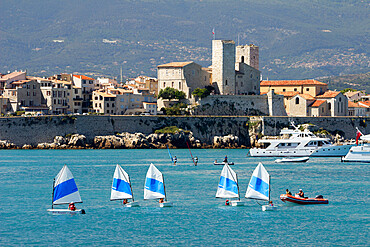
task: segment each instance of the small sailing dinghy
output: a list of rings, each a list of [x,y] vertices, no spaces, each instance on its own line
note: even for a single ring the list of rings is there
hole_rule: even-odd
[[[225,164],[221,172],[220,180],[218,186],[217,192],[216,194],[216,198],[236,198],[239,200],[234,200],[230,202],[231,206],[244,206],[244,202],[240,200],[239,190],[238,183],[237,174],[232,170],[228,164]]]
[[[220,162],[222,163],[215,161],[214,160],[214,165],[225,165],[226,164],[230,166],[230,165],[234,165],[234,163],[232,162]]]
[[[85,209],[77,209],[73,210],[67,209],[54,209],[54,205],[58,205],[74,203],[82,203],[82,201],[76,184],[74,178],[72,174],[65,164],[58,174],[54,179],[53,185],[52,202],[52,209],[46,210],[54,214],[85,214]]]
[[[262,164],[263,163],[259,163],[257,167],[255,169],[253,173],[247,189],[245,197],[248,199],[262,200],[270,202],[270,193],[271,189],[270,184],[270,176]],[[269,204],[267,205],[263,205],[262,207],[262,211],[273,211],[277,209],[277,207]]]
[[[132,199],[132,202],[129,202],[123,205],[126,207],[138,207],[139,203],[134,201],[134,199],[131,184],[129,175],[123,170],[121,166],[117,164],[114,174],[111,192],[111,196],[110,201],[117,200],[125,200]]]
[[[146,179],[144,189],[144,200],[151,200],[160,199],[160,204],[159,202],[160,207],[171,207],[173,206],[172,202],[168,202],[167,200],[164,182],[164,178],[161,172],[152,164],[151,164],[148,170],[146,175]]]
[[[307,162],[309,159],[309,157],[301,157],[297,158],[287,158],[277,159],[276,158],[275,163],[279,163],[294,162],[292,163],[299,162]]]

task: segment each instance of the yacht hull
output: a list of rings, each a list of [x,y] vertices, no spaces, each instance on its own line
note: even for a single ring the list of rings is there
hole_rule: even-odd
[[[342,159],[343,162],[355,162],[370,163],[370,146],[366,146],[368,145],[364,146],[353,146],[350,150]]]
[[[294,149],[290,150],[284,149],[285,150],[279,149],[270,149],[272,150],[266,149],[254,148],[249,150],[249,155],[253,157],[303,157],[307,156],[316,157],[340,157],[345,156],[353,145],[349,145],[333,146],[335,145],[327,147],[323,147],[316,149],[309,148],[305,149]]]

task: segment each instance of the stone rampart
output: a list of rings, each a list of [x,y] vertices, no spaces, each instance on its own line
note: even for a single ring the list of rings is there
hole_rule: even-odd
[[[124,132],[135,133],[139,132],[147,135],[152,133],[156,130],[169,126],[176,126],[183,129],[192,131],[195,138],[205,143],[213,143],[214,136],[225,136],[231,134],[239,137],[239,141],[240,145],[249,146],[249,137],[247,123],[250,117],[237,117],[233,116],[219,117],[200,116],[196,117],[176,117],[154,116],[43,116],[41,117],[22,117],[0,118],[0,140],[7,140],[19,146],[26,144],[36,145],[39,143],[52,143],[55,136],[65,136],[73,134],[80,134],[86,136],[87,142],[92,143],[95,136],[106,136]]]

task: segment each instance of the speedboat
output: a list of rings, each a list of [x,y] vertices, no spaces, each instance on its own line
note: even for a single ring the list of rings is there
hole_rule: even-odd
[[[353,146],[345,156],[346,157],[342,157],[342,162],[360,162],[369,163],[370,161],[370,144],[363,144],[359,146]],[[366,141],[370,141],[370,134],[366,135],[364,135],[360,137],[361,140]]]
[[[315,197],[316,198],[300,197],[296,194],[295,196],[291,195],[283,194],[281,196],[280,194],[280,199],[284,202],[290,204],[310,205],[313,204],[328,204],[329,202],[328,200],[323,198],[324,197],[320,195]]]
[[[310,131],[306,129],[302,131],[297,127],[292,124],[295,129],[282,129],[280,133],[280,138],[276,137],[273,139],[261,139],[257,142],[263,146],[263,148],[253,148],[249,150],[249,155],[253,157],[305,157],[309,156],[326,157],[340,157],[346,155],[352,146],[354,146],[353,144],[345,145],[335,145],[330,142],[329,138],[318,137]],[[290,136],[287,138],[283,137]]]
[[[277,159],[276,158],[275,163],[279,163],[294,162],[292,163],[299,162],[307,162],[309,159],[309,157],[300,157],[296,158],[287,158]]]

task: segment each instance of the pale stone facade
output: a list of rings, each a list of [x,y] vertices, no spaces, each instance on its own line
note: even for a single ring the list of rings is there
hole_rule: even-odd
[[[9,86],[4,89],[4,96],[9,98],[12,107],[12,111],[16,112],[20,110],[40,112],[41,111],[47,113],[48,109],[44,103],[43,105],[43,98],[40,87],[39,83],[35,80],[22,80],[20,81],[16,81],[9,84]]]
[[[261,94],[266,93],[274,89],[275,93],[278,93],[293,92],[297,92],[301,94],[308,94],[314,97],[318,95],[322,94],[328,90],[328,86],[326,83],[320,82],[316,80],[270,80],[264,81],[266,80],[260,82],[260,88]]]
[[[212,83],[216,88],[218,93],[224,95],[235,95],[235,42],[231,40],[212,40]]]
[[[91,107],[92,93],[95,90],[96,86],[96,82],[94,78],[92,78],[82,75],[73,75],[73,82],[75,86],[81,88],[82,92],[82,96],[83,100],[82,105],[82,112],[85,113],[89,112]]]
[[[259,70],[259,47],[252,44],[250,45],[240,46],[236,46],[236,63],[244,63],[256,69],[257,70]]]
[[[158,66],[158,93],[162,89],[169,87],[176,89],[185,93],[187,98],[192,98],[192,92],[197,88],[203,88],[210,85],[210,79],[211,77],[209,72],[205,70],[199,65],[193,62],[177,62],[173,63],[165,64]]]

